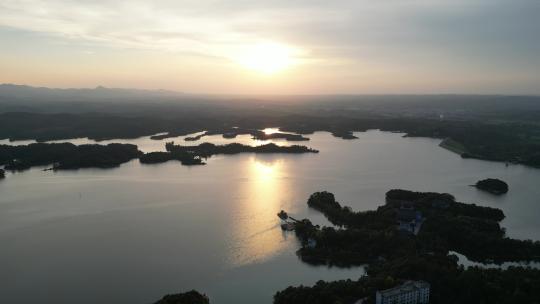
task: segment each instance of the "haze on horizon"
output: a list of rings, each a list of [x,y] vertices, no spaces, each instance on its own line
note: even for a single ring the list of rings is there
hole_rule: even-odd
[[[540,2],[532,0],[506,1],[502,0],[380,1],[355,0],[333,1],[245,1],[161,1],[155,3],[139,0],[128,1],[0,0],[0,83],[13,83],[62,88],[105,86],[171,90],[198,93],[255,94],[398,94],[403,93],[540,94]]]

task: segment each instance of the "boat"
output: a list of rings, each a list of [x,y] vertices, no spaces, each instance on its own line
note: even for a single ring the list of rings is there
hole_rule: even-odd
[[[295,227],[295,225],[293,223],[289,222],[285,222],[281,224],[281,226],[282,230],[287,231],[293,231]]]

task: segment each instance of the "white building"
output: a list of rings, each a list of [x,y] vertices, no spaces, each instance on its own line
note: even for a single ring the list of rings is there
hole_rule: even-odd
[[[425,304],[429,303],[429,299],[430,287],[429,283],[422,281],[408,281],[403,284],[399,286],[389,289],[381,291],[376,291],[376,304]]]

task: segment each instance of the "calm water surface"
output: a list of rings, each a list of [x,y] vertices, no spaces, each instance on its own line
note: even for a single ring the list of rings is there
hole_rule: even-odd
[[[439,140],[420,138],[403,138],[401,134],[371,131],[357,134],[358,140],[348,141],[335,138],[327,133],[315,133],[309,142],[300,143],[321,150],[320,154],[286,155],[261,155],[248,154],[212,157],[206,166],[186,167],[174,162],[145,166],[134,160],[112,170],[88,169],[54,172],[36,169],[9,175],[0,184],[0,303],[151,303],[167,293],[197,289],[209,295],[213,303],[271,303],[273,293],[290,285],[310,285],[319,280],[356,279],[363,273],[363,268],[342,269],[310,266],[301,263],[295,255],[298,245],[294,235],[281,232],[276,214],[281,208],[298,217],[308,217],[318,224],[328,224],[321,215],[308,209],[305,202],[312,192],[326,190],[334,192],[339,201],[358,210],[373,209],[384,203],[384,193],[392,188],[453,193],[458,200],[502,208],[507,216],[503,223],[511,237],[539,239],[540,191],[540,170],[477,160],[466,160],[438,146]],[[499,198],[467,186],[486,177],[501,178],[509,183],[511,192]],[[110,141],[136,143],[144,151],[163,151],[165,141],[153,141],[147,138]],[[232,140],[213,135],[198,142],[262,144],[245,135]],[[93,143],[86,139],[75,139],[75,143]],[[180,137],[171,140],[185,144]]]

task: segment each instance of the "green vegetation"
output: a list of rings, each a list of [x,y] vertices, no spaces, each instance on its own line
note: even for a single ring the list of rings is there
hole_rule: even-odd
[[[285,133],[279,132],[267,134],[263,131],[255,129],[243,128],[233,127],[235,128],[219,128],[210,130],[196,136],[188,137],[185,138],[186,141],[195,141],[200,139],[203,137],[213,135],[221,135],[225,138],[235,138],[239,135],[251,135],[253,139],[260,140],[280,139],[284,139],[288,141],[307,141],[310,139],[298,134]],[[157,137],[159,136],[152,137],[156,139],[160,139],[170,137],[174,137],[171,135],[164,135]]]
[[[142,155],[139,159],[141,163],[149,164],[153,164],[166,162],[171,160],[175,160],[180,161],[182,165],[203,165],[205,164],[199,156],[191,153],[186,152],[182,152],[152,152]]]
[[[478,181],[475,185],[475,187],[481,190],[489,192],[493,194],[498,195],[504,194],[508,192],[508,184],[502,180],[489,178],[482,180]]]
[[[420,192],[398,189],[393,189],[386,192],[385,199],[388,204],[396,206],[402,202],[413,202],[414,207],[427,214],[433,213],[440,214],[446,213],[452,215],[460,215],[470,217],[483,218],[494,221],[499,222],[505,218],[504,213],[500,209],[456,202],[454,196],[448,193]]]
[[[339,226],[344,226],[348,228],[364,228],[374,230],[383,230],[389,227],[393,227],[396,222],[394,210],[389,208],[380,208],[376,211],[355,212],[354,213],[350,207],[342,207],[335,199],[334,194],[324,191],[322,192],[317,192],[311,195],[307,202],[308,206],[322,212],[329,220],[333,224]]]
[[[138,150],[136,145],[126,144],[91,145],[76,145],[69,143],[57,143],[51,144],[38,143],[34,144],[17,146],[0,145],[0,163],[7,170],[21,171],[36,166],[43,166],[52,165],[52,170],[87,168],[91,167],[98,168],[112,168],[135,158],[139,158],[141,163],[149,164],[165,162],[171,160],[178,160],[184,165],[204,165],[203,159],[218,154],[259,153],[317,153],[318,151],[302,146],[279,146],[272,144],[252,147],[235,143],[221,146],[206,143],[196,146],[183,146],[166,143],[167,152],[153,152],[144,154]]]
[[[27,145],[19,146],[0,145],[0,165],[5,165],[5,170],[25,170],[35,166],[39,166],[52,165],[54,170],[67,169],[73,169],[93,167],[98,168],[110,168],[115,167],[132,159],[140,157],[141,153],[135,145],[127,144],[91,145],[75,145],[70,143],[48,144],[39,143]]]
[[[5,171],[2,169],[0,169],[0,179],[6,178],[5,177]]]
[[[331,132],[333,136],[348,140],[355,139],[359,138],[355,136],[351,130],[335,130]]]
[[[450,138],[446,138],[438,145],[448,150],[458,154],[461,155],[467,154],[467,150],[464,145]]]
[[[233,143],[225,145],[216,145],[209,143],[204,143],[197,146],[189,146],[175,145],[173,141],[166,144],[166,152],[153,152],[145,154],[140,157],[140,162],[149,164],[154,163],[160,163],[172,160],[178,160],[184,165],[201,165],[205,163],[201,160],[212,156],[213,155],[222,154],[257,153],[290,153],[294,154],[305,153],[318,153],[318,151],[304,146],[292,145],[294,146],[279,146],[272,143],[259,146],[248,146],[237,143]]]
[[[414,254],[419,251],[424,252],[433,252],[444,255],[451,251],[460,252],[475,261],[484,262],[492,260],[498,262],[532,260],[540,260],[540,242],[511,239],[505,236],[505,231],[498,223],[505,217],[501,210],[493,208],[455,202],[454,198],[448,194],[415,192],[395,189],[387,192],[385,205],[374,211],[354,212],[348,207],[342,207],[335,199],[332,193],[318,192],[311,195],[307,205],[322,212],[333,223],[346,229],[337,229],[333,227],[318,227],[305,220],[297,224],[296,233],[305,246],[310,238],[318,242],[316,247],[304,246],[299,250],[300,257],[307,263],[337,265],[361,265],[382,257],[388,259]],[[402,233],[397,228],[398,211],[404,202],[422,213],[426,219],[417,237]]]
[[[314,226],[309,220],[305,219],[295,224],[295,232],[302,244],[297,254],[304,262],[342,267],[357,265],[366,265],[368,275],[359,279],[334,282],[319,282],[313,287],[290,287],[277,293],[274,298],[275,304],[304,303],[353,303],[359,299],[366,298],[366,303],[374,303],[374,291],[395,286],[406,280],[427,280],[432,286],[431,303],[515,303],[517,298],[524,303],[534,303],[540,301],[540,292],[534,288],[540,281],[540,270],[516,267],[505,270],[498,269],[464,268],[457,264],[457,257],[448,253],[454,251],[466,255],[470,260],[482,262],[529,261],[540,261],[540,242],[517,240],[508,238],[499,223],[505,216],[499,209],[455,202],[453,195],[428,192],[417,192],[395,189],[387,192],[385,205],[379,207],[376,211],[354,212],[348,207],[342,207],[329,192],[318,192],[311,195],[308,201],[309,206],[320,211],[334,224],[345,228]],[[397,212],[404,206],[419,211],[426,217],[418,235],[397,231]]]
[[[233,143],[224,145],[217,145],[209,143],[203,143],[197,146],[189,146],[175,145],[173,141],[166,144],[167,151],[173,153],[190,153],[205,158],[209,157],[213,155],[222,154],[256,153],[288,153],[292,154],[311,153],[318,153],[318,151],[304,146],[295,145],[289,146],[279,146],[273,143],[257,146],[249,146],[237,143]]]
[[[176,294],[167,295],[158,301],[153,304],[210,304],[208,297],[194,290],[188,292]]]
[[[87,137],[94,139],[131,138],[165,132],[166,134],[152,137],[158,139],[207,131],[203,134],[189,139],[195,140],[207,135],[221,134],[225,137],[233,138],[239,134],[251,134],[254,138],[261,139],[283,138],[287,140],[308,140],[303,136],[297,134],[311,134],[317,131],[327,131],[338,137],[346,139],[355,139],[353,132],[360,132],[372,129],[379,129],[383,131],[406,133],[410,137],[425,137],[446,139],[440,145],[467,158],[475,158],[495,161],[517,163],[540,168],[540,125],[532,117],[537,117],[535,113],[525,112],[518,116],[501,110],[493,120],[485,120],[480,108],[474,108],[479,113],[470,113],[470,117],[455,116],[454,119],[434,119],[420,114],[406,118],[397,111],[392,115],[378,115],[352,112],[341,109],[329,112],[317,110],[303,111],[299,114],[286,111],[279,111],[280,105],[274,108],[262,110],[235,108],[229,111],[216,112],[201,110],[193,113],[175,112],[158,115],[140,113],[136,116],[124,116],[108,114],[48,114],[26,113],[0,113],[0,138],[48,140]],[[279,126],[281,132],[267,135],[261,130],[269,126]]]
[[[347,304],[354,304],[357,300],[365,298],[365,304],[375,304],[374,296],[376,291],[393,287],[400,284],[406,279],[426,280],[431,283],[430,303],[445,304],[463,303],[468,304],[488,303],[499,304],[528,303],[540,303],[540,295],[540,270],[528,268],[512,267],[506,270],[496,269],[484,269],[476,267],[466,269],[457,265],[453,257],[431,256],[420,256],[408,257],[374,265],[369,267],[368,275],[355,280],[345,280],[330,282],[319,281],[315,285],[310,287],[305,286],[289,287],[274,294],[274,304],[295,304],[299,303],[322,304],[334,303]]]
[[[196,141],[207,135],[207,132],[205,132],[205,133],[194,136],[190,136],[185,138],[184,140],[187,141]],[[150,138],[155,139],[160,139],[169,137],[168,135],[164,135],[162,136],[153,136]]]
[[[302,286],[294,287],[290,287],[278,292],[274,296],[274,304],[295,304],[299,303],[320,304],[332,304],[336,303],[343,304],[355,303],[357,300],[368,297],[373,294],[379,289],[384,289],[392,287],[392,284],[385,284],[384,280],[377,280],[363,277],[357,280],[345,280],[330,282],[318,281],[313,287]],[[372,298],[370,303],[374,303]]]

